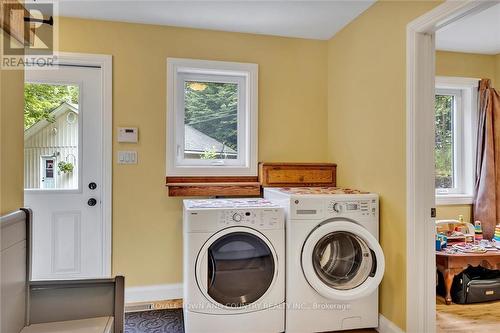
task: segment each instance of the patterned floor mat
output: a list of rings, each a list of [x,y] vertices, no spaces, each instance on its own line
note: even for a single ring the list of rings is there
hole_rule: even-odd
[[[140,312],[127,313],[125,317],[125,333],[184,333],[182,309],[176,310],[164,310]]]

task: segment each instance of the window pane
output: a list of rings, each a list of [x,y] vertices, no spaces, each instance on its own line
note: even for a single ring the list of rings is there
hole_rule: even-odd
[[[454,96],[448,95],[436,95],[435,102],[435,121],[436,125],[435,142],[435,166],[436,170],[435,185],[436,189],[449,189],[455,187],[454,180],[454,149],[453,134],[454,125],[453,121],[454,117],[454,110],[455,100]]]
[[[57,85],[33,83],[26,83],[24,91],[25,102],[24,115],[24,181],[25,189],[78,189],[79,111],[78,105],[79,97],[79,86],[65,85]]]
[[[201,82],[197,81],[186,81],[184,89],[185,95],[185,118],[184,122],[185,130],[184,158],[189,159],[207,159],[211,160],[222,159],[237,159],[238,144],[237,139],[238,84],[234,83]]]

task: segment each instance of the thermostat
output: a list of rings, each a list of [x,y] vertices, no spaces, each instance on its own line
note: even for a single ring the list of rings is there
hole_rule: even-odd
[[[118,128],[118,142],[133,143],[137,143],[138,141],[138,128],[128,127],[122,127]]]

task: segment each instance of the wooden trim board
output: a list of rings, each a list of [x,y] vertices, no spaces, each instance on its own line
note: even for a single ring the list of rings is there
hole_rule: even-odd
[[[166,177],[166,184],[193,183],[247,183],[258,182],[258,176],[223,176],[205,177],[201,176],[197,177],[193,176],[191,177]]]
[[[260,196],[261,192],[261,188],[259,182],[252,182],[250,183],[187,183],[167,184],[169,196],[231,196]]]
[[[23,45],[33,45],[34,37],[34,28],[27,23],[24,22],[24,17],[29,17],[30,15],[29,11],[24,6],[22,3],[16,0],[1,0],[1,27],[7,34],[11,36]]]
[[[259,181],[263,187],[290,187],[323,186],[336,187],[336,164],[330,163],[260,163],[259,168]]]

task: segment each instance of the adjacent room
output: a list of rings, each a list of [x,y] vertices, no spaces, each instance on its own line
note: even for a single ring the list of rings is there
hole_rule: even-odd
[[[373,333],[500,332],[500,119],[500,5],[499,1],[267,0],[217,1],[173,0],[0,0],[0,173],[1,281],[0,333],[300,333],[327,332]]]
[[[437,212],[436,226],[437,310],[437,332],[462,332],[473,326],[476,331],[495,331],[500,324],[499,272],[500,262],[500,233],[495,207],[499,207],[498,195],[499,187],[498,178],[494,177],[499,149],[498,116],[500,112],[498,89],[500,81],[500,4],[457,21],[436,31],[436,124],[435,155],[436,175],[435,180]]]

